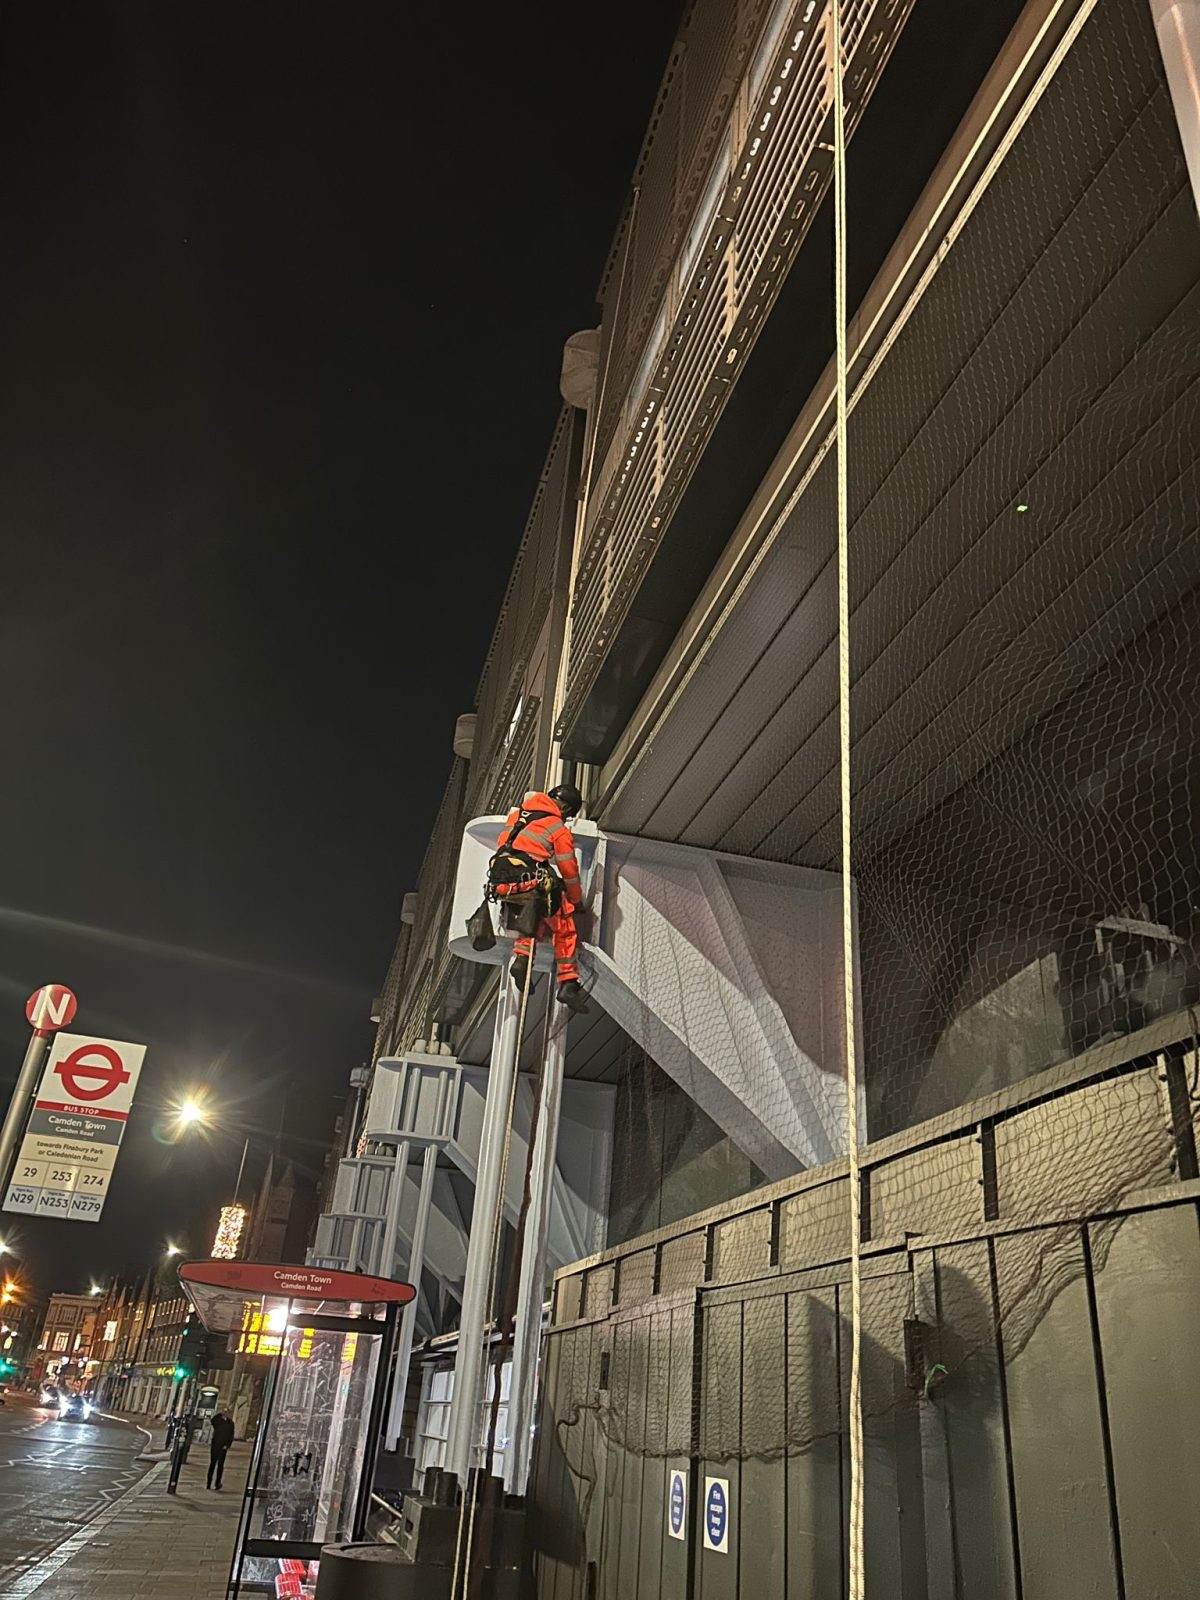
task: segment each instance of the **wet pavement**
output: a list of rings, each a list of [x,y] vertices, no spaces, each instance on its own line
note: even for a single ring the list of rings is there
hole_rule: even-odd
[[[135,1459],[146,1444],[146,1436],[135,1427],[94,1417],[88,1421],[60,1421],[54,1411],[34,1405],[35,1397],[10,1394],[0,1410],[0,1595],[13,1594],[22,1575],[131,1488],[148,1471],[148,1464]]]

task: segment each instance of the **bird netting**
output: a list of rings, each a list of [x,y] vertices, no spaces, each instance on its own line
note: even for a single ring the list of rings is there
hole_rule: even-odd
[[[1059,8],[995,97],[988,137],[962,149],[962,172],[927,201],[912,256],[844,332],[844,368],[832,369],[769,526],[721,619],[722,647],[701,650],[654,741],[690,743],[698,758],[662,798],[636,773],[615,808],[657,838],[781,865],[779,876],[659,874],[624,956],[656,1003],[621,1019],[633,1039],[619,1072],[611,1242],[631,1247],[558,1285],[536,1495],[558,1518],[541,1551],[540,1581],[570,1592],[916,1597],[1188,1593],[1196,1467],[1179,1414],[1200,1396],[1169,1376],[1200,1296],[1194,1196],[1171,1187],[1197,1176],[1194,1120],[1200,1067],[1200,563],[1197,559],[1200,313],[1196,214],[1148,6],[1119,0]],[[717,973],[708,1004],[696,995],[674,925]],[[1153,1514],[1145,1482],[1159,1440],[1173,1480]],[[854,964],[845,986],[839,912],[844,909]]]

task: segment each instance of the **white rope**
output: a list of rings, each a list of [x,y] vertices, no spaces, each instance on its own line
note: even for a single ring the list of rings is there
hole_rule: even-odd
[[[849,598],[847,437],[848,427],[846,236],[846,156],[842,37],[842,0],[830,0],[830,58],[834,130],[834,265],[836,364],[836,457],[839,707],[843,996],[846,1073],[848,1180],[850,1189],[851,1359],[847,1404],[850,1461],[849,1562],[848,1600],[864,1600],[863,1427],[861,1396],[861,1197],[860,1193],[853,882],[851,877],[850,612]]]

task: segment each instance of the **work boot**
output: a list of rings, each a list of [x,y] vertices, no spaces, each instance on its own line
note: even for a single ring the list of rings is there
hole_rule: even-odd
[[[518,954],[513,960],[510,966],[510,974],[519,991],[524,991],[529,974],[529,957]],[[530,982],[529,989],[530,994],[536,987],[536,977]]]
[[[575,978],[560,983],[557,992],[557,1002],[565,1005],[576,1014],[588,1014],[589,1008],[586,996],[579,981]]]

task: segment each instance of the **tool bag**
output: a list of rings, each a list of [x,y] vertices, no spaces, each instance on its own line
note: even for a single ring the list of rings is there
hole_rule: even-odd
[[[480,952],[492,949],[497,942],[488,903],[486,897],[467,922],[467,930],[473,949]]]

